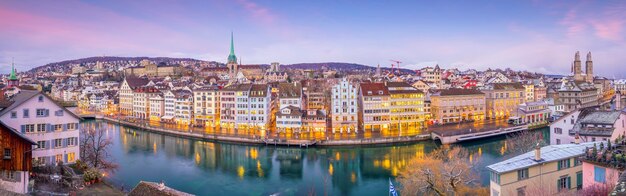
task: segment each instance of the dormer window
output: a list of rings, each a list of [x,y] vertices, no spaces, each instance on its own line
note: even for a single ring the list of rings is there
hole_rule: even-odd
[[[42,101],[44,100],[42,95],[41,94],[38,98],[39,103],[40,102],[44,102]]]

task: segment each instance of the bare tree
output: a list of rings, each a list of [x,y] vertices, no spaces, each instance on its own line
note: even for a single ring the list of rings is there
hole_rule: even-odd
[[[103,170],[114,171],[118,166],[117,164],[109,160],[110,156],[109,151],[109,147],[113,144],[111,139],[106,136],[106,128],[95,128],[93,129],[87,128],[80,131],[82,132],[80,146],[81,144],[81,158],[84,162],[92,167]]]
[[[469,153],[465,150],[459,147],[442,146],[429,154],[430,155],[422,158],[415,158],[409,161],[405,170],[399,175],[398,182],[402,185],[401,192],[407,195],[481,195],[488,194],[488,190],[484,187],[480,187],[479,180],[474,169],[474,164],[469,162]]]
[[[506,151],[510,156],[514,156],[522,154],[531,151],[535,148],[538,143],[540,147],[548,145],[547,144],[544,139],[543,133],[540,131],[522,131],[508,135],[505,141]]]

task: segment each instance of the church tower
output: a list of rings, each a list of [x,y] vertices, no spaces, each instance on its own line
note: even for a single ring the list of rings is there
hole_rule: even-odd
[[[584,81],[585,79],[582,74],[581,62],[580,57],[579,51],[578,50],[575,54],[575,59],[573,64],[574,80],[577,81]]]
[[[231,81],[235,79],[237,75],[238,71],[238,67],[237,58],[235,55],[234,50],[234,45],[233,34],[231,31],[231,38],[230,53],[228,57],[227,66],[229,70],[229,74],[230,78]]]
[[[586,59],[586,69],[585,73],[586,75],[586,81],[590,83],[593,83],[594,76],[593,73],[593,64],[591,54],[591,52],[588,52]]]
[[[8,82],[7,82],[9,87],[15,87],[19,86],[19,80],[16,75],[16,71],[15,70],[13,62],[12,64],[11,71]]]

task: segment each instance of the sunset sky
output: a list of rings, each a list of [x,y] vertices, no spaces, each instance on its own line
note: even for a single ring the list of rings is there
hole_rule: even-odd
[[[0,73],[9,73],[11,57],[15,58],[16,68],[21,71],[52,62],[94,56],[152,56],[185,57],[224,62],[228,54],[230,32],[234,31],[236,55],[246,64],[268,64],[275,61],[285,64],[305,62],[347,62],[371,65],[390,66],[390,59],[400,60],[405,68],[418,68],[438,64],[444,68],[456,67],[462,69],[509,68],[555,74],[568,74],[575,51],[580,50],[583,55],[590,51],[593,55],[595,72],[609,78],[626,78],[626,1],[551,1],[547,0],[521,1],[324,1],[253,1],[249,0],[197,1],[134,1],[0,1]]]

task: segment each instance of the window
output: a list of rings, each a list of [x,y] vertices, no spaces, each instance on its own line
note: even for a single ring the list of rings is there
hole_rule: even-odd
[[[27,125],[22,125],[24,128],[24,132],[29,133],[31,133],[35,131],[35,124],[25,124]]]
[[[60,139],[55,139],[54,142],[55,149],[56,148],[62,147],[62,139],[58,138]]]
[[[556,139],[556,143],[557,145],[561,144],[561,143],[560,139]]]
[[[77,128],[77,123],[68,123],[67,126],[68,131],[69,130],[73,130]]]
[[[74,137],[67,138],[67,142],[66,140],[67,146],[76,146],[77,144],[77,138],[75,137]]]
[[[5,178],[13,180],[11,179],[14,179],[14,171],[6,170],[5,173]]]
[[[563,159],[565,160],[561,160],[559,161],[557,167],[558,165],[558,170],[570,168],[570,160],[568,159]]]
[[[576,174],[576,186],[577,190],[581,190],[583,186],[583,178],[582,171],[578,172]]]
[[[520,187],[522,188],[518,188],[517,191],[517,195],[520,196],[525,196],[526,190],[525,192],[526,187]]]
[[[595,182],[604,183],[606,182],[606,178],[605,175],[606,169],[602,167],[594,166],[594,180]]]
[[[63,114],[63,110],[57,110],[59,111],[55,111],[55,116],[63,116],[64,112]]]
[[[46,114],[46,110],[44,109],[36,109],[36,116],[39,117],[44,117]]]
[[[11,159],[11,149],[9,148],[5,148],[4,151],[4,157],[5,161],[7,159]]]
[[[11,118],[17,118],[17,112],[15,111],[11,111]]]
[[[46,143],[45,142],[47,141],[38,141],[37,143],[37,147],[38,149],[42,149],[46,148]]]
[[[63,155],[61,154],[57,154],[55,157],[55,162],[58,162],[56,163],[61,162],[63,161]]]
[[[29,109],[24,109],[23,112],[23,118],[28,118],[29,116]]]
[[[582,165],[582,161],[578,158],[575,158],[574,161],[574,166],[577,166]]]
[[[75,160],[75,153],[71,152],[73,153],[68,153],[67,156],[67,162],[74,162]]]
[[[518,180],[523,180],[528,178],[529,176],[528,177],[529,173],[528,168],[524,169],[521,169],[517,171],[518,176]]]
[[[38,98],[39,103],[40,102],[43,102],[44,100],[44,99],[42,95],[41,94]]]
[[[37,124],[37,132],[45,132],[46,130],[46,124]]]
[[[558,179],[560,180],[557,180],[557,188],[559,192],[564,191],[565,191],[569,190],[571,185],[570,182],[570,177],[566,176],[563,176]]]
[[[562,134],[562,129],[560,128],[555,128],[554,131],[554,133],[558,134]]]
[[[494,172],[491,172],[490,175],[490,180],[498,184],[500,184],[500,175]]]

